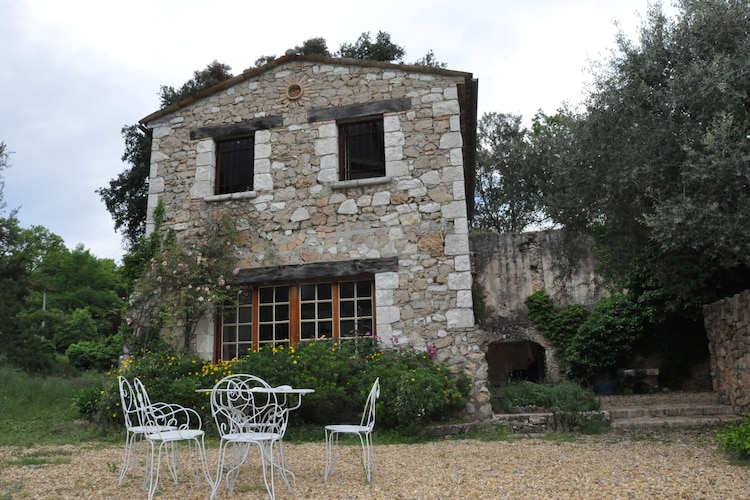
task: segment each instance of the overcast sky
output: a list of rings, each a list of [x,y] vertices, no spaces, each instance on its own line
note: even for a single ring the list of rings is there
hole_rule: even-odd
[[[632,38],[647,10],[647,0],[470,0],[286,1],[216,0],[212,2],[185,0],[0,0],[0,139],[13,153],[5,177],[4,197],[9,209],[19,208],[18,217],[23,227],[40,225],[63,238],[70,249],[81,243],[97,257],[120,260],[122,253],[121,236],[114,232],[112,219],[96,191],[129,166],[120,160],[124,150],[121,127],[133,124],[159,108],[158,90],[163,84],[177,88],[214,60],[230,66],[235,75],[250,67],[261,55],[280,55],[311,37],[325,37],[331,52],[369,30],[373,39],[378,30],[389,32],[393,41],[406,49],[405,62],[415,62],[430,50],[451,69],[470,72],[479,80],[479,112],[521,113],[527,121],[538,110],[553,114],[563,102],[578,103],[588,75],[589,62],[603,59],[615,45],[616,20]]]

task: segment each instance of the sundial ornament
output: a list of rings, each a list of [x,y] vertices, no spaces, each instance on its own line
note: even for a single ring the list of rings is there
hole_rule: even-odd
[[[284,79],[284,85],[277,88],[280,94],[278,102],[290,108],[302,107],[306,103],[309,101],[309,86],[307,81],[307,77],[304,75],[300,77],[289,77]]]

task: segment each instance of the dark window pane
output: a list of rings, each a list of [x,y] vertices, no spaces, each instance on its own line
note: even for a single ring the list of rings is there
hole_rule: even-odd
[[[289,340],[289,325],[282,323],[276,323],[276,340],[280,341]]]
[[[238,340],[241,342],[251,342],[252,340],[252,327],[248,326],[241,326],[239,329],[239,336]]]
[[[370,297],[372,293],[372,281],[359,281],[356,283],[357,289],[357,297]]]
[[[301,338],[307,340],[315,338],[315,323],[309,322],[305,322],[301,324],[300,334]]]
[[[282,304],[275,306],[275,321],[287,321],[289,318],[289,308],[288,304]]]
[[[332,318],[333,306],[332,302],[323,302],[318,304],[318,319]]]
[[[350,337],[354,336],[355,328],[355,322],[352,320],[342,320],[340,323],[340,337]]]
[[[259,309],[259,322],[268,322],[273,321],[274,317],[273,316],[273,306],[260,306]]]
[[[302,285],[300,288],[300,299],[303,301],[310,301],[315,299],[316,285]]]
[[[276,302],[289,302],[289,286],[281,286],[279,287],[275,287],[275,293],[276,291],[275,298]]]
[[[273,296],[274,291],[272,287],[264,287],[259,289],[259,301],[263,304],[272,303],[274,295]]]
[[[260,324],[259,327],[259,341],[263,342],[273,341],[273,335],[274,329],[272,324]]]
[[[323,321],[319,323],[319,336],[324,337],[329,339],[332,337],[333,327],[333,323],[330,321]]]
[[[358,303],[358,316],[372,316],[372,302],[369,300],[359,300]]]
[[[346,180],[385,176],[385,163],[383,121],[381,117],[373,120],[339,124],[340,180]]]
[[[354,282],[343,282],[339,284],[339,296],[342,298],[354,298]]]
[[[343,318],[351,318],[355,316],[355,309],[353,301],[340,301],[340,316]]]
[[[300,309],[301,319],[315,319],[315,303],[302,303]]]
[[[318,300],[332,300],[332,288],[331,284],[317,284]]]
[[[250,307],[241,307],[239,310],[239,323],[251,323],[252,321],[252,308]]]
[[[253,190],[254,158],[254,137],[246,137],[217,142],[216,175],[216,193],[219,194],[248,191]]]
[[[223,342],[235,342],[236,340],[236,331],[235,327],[224,327],[223,329],[223,333],[222,337]]]

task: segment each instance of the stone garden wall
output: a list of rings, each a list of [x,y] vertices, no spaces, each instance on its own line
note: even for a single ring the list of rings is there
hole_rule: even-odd
[[[713,386],[713,390],[719,394],[721,402],[734,406],[736,411],[750,411],[750,289],[741,293],[703,307],[704,321],[708,337]]]

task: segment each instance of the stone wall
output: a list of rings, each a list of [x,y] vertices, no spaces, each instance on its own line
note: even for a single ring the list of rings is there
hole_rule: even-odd
[[[240,262],[241,270],[278,269],[278,279],[284,280],[284,267],[336,262],[397,258],[396,270],[375,273],[376,333],[385,344],[409,345],[422,350],[434,344],[438,360],[466,371],[474,380],[474,392],[468,409],[475,417],[488,417],[488,399],[485,387],[486,371],[473,314],[472,281],[468,231],[467,184],[464,174],[463,130],[468,126],[460,95],[472,76],[466,73],[365,62],[288,57],[268,67],[235,77],[219,90],[175,109],[158,112],[141,121],[153,131],[153,143],[147,225],[153,230],[153,211],[160,199],[166,210],[164,229],[171,228],[185,241],[199,237],[202,224],[220,212],[230,214],[243,234]],[[334,116],[372,108],[382,102],[385,137],[386,177],[339,182],[337,125]],[[246,130],[256,126],[253,191],[214,195],[216,141],[209,131]],[[199,326],[194,350],[209,359],[213,356],[214,340],[213,323],[208,319]],[[288,89],[295,85],[301,98],[290,99]]]
[[[544,349],[546,374],[553,382],[562,379],[553,347],[547,338],[528,321],[525,299],[535,291],[546,291],[559,307],[574,303],[592,307],[606,291],[594,271],[595,260],[591,252],[591,241],[587,239],[571,239],[565,232],[551,230],[538,232],[493,234],[473,234],[470,239],[473,260],[475,296],[478,306],[476,313],[483,328],[483,336],[479,342],[485,352],[490,343],[520,340],[537,343]]]
[[[713,390],[718,393],[722,403],[733,405],[736,411],[747,412],[750,408],[750,290],[703,307],[704,322],[708,338],[713,385]]]

